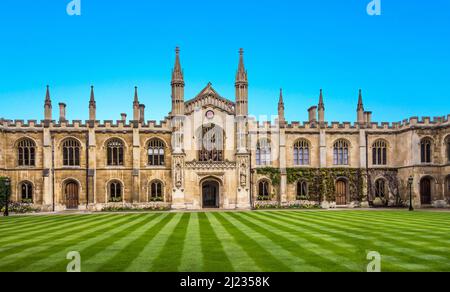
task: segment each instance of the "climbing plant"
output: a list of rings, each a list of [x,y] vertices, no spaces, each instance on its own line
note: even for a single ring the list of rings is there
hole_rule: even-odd
[[[329,169],[307,168],[287,168],[287,180],[288,184],[295,184],[299,181],[305,181],[308,185],[308,196],[310,200],[319,201],[325,200],[330,201],[335,201],[335,183],[338,178],[345,178],[348,182],[349,191],[351,201],[362,201],[364,194],[364,178],[365,174],[359,169],[347,168],[333,168]],[[279,186],[281,178],[280,170],[276,168],[263,168],[257,170],[257,174],[266,176],[270,178],[274,186]]]
[[[7,178],[5,177],[0,177],[0,209],[2,209],[2,208],[6,202],[8,200],[11,193],[10,190],[8,190],[5,183]]]

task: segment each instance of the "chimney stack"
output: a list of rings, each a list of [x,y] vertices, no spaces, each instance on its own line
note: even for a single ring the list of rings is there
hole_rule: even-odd
[[[64,103],[59,103],[60,116],[59,120],[61,121],[59,122],[65,122],[66,120],[66,104]]]
[[[309,108],[308,113],[309,111],[309,121],[310,123],[314,123],[317,122],[317,106],[311,106],[313,107]]]
[[[372,122],[372,112],[365,112],[365,121],[367,125],[370,125]]]
[[[127,120],[127,114],[125,113],[121,113],[121,120],[125,123]]]
[[[145,106],[144,104],[140,104],[139,106],[140,120],[141,123],[145,123]]]

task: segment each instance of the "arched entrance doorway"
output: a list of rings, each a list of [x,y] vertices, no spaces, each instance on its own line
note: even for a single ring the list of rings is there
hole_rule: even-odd
[[[428,177],[422,179],[420,185],[421,205],[429,205],[431,204],[432,186],[432,179]]]
[[[347,205],[347,184],[346,180],[342,179],[338,179],[336,182],[336,205]]]
[[[74,181],[70,181],[66,183],[64,190],[66,206],[67,209],[78,209],[79,203],[79,188],[78,184]]]
[[[205,181],[202,185],[202,207],[205,208],[219,208],[219,193],[220,187],[218,182],[213,180],[207,180],[209,181]]]

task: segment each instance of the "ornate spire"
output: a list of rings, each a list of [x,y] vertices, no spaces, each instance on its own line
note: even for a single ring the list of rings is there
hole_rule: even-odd
[[[280,122],[283,123],[285,122],[285,117],[284,110],[285,110],[283,98],[283,93],[282,89],[280,89],[280,93],[278,107],[278,117]]]
[[[51,101],[50,94],[49,85],[46,86],[46,91],[45,104],[46,106],[50,106],[50,107],[52,106]]]
[[[319,100],[318,109],[319,109],[323,110],[325,107],[323,97],[323,91],[324,90],[320,89],[320,93]]]
[[[358,111],[364,111],[363,100],[362,95],[362,91],[360,88],[359,92],[358,105]]]
[[[176,82],[183,82],[184,84],[184,75],[181,67],[180,56],[180,48],[178,47],[177,46],[175,50],[176,54],[175,63],[174,68],[172,74],[172,84]]]
[[[281,87],[280,91],[279,102],[278,104],[279,108],[282,107],[284,108],[283,92],[282,88]]]
[[[135,86],[134,101],[133,105],[139,107],[139,106],[140,102],[139,104],[138,92],[138,88],[139,87]]]
[[[95,97],[94,92],[94,86],[91,86],[90,101],[89,103],[90,107],[95,107],[96,105]]]
[[[238,70],[236,76],[236,82],[247,82],[248,80],[247,76],[247,72],[245,68],[244,61],[244,50],[241,48],[239,51],[240,57],[239,61]]]
[[[51,121],[52,119],[52,104],[50,96],[50,90],[48,85],[47,85],[45,101],[44,106],[44,116],[46,121]]]

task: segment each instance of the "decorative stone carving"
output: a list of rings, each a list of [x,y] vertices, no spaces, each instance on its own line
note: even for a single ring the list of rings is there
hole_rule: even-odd
[[[183,167],[183,161],[184,157],[182,156],[174,156],[174,165],[175,165],[174,169],[174,173],[173,178],[174,176],[174,182],[175,186],[177,189],[181,189],[182,188],[184,184]]]
[[[240,160],[240,167],[239,171],[240,185],[243,189],[244,188],[246,187],[248,182],[247,178],[248,174],[247,175],[248,169],[248,158],[246,157],[242,157]]]
[[[226,161],[218,162],[214,162],[210,161],[206,162],[202,162],[195,160],[190,162],[186,162],[186,169],[199,170],[218,170],[235,169],[236,167],[236,162],[232,162],[227,160]]]

